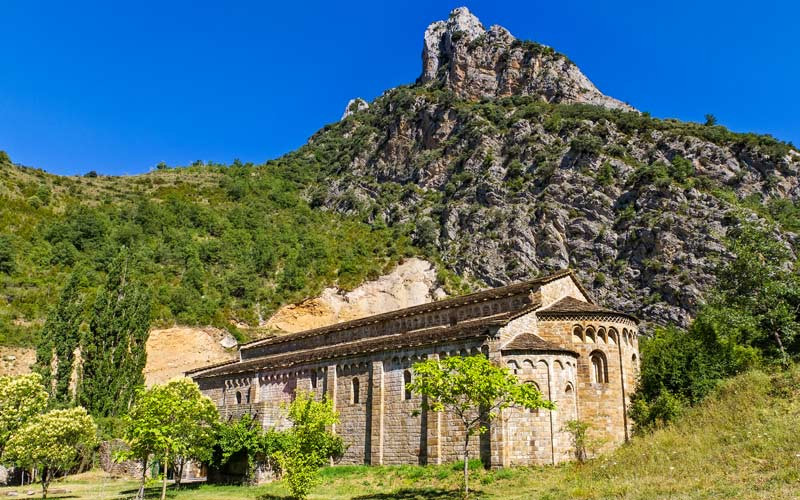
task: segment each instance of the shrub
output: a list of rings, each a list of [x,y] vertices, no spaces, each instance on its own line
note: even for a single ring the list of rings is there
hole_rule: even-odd
[[[11,239],[8,235],[0,235],[0,273],[11,274],[15,269],[15,254]]]

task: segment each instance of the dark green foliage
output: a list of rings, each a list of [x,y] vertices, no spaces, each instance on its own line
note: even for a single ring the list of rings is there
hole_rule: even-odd
[[[82,300],[79,289],[80,272],[76,271],[71,275],[62,291],[58,302],[51,311],[40,335],[35,370],[42,375],[44,384],[50,393],[50,403],[58,405],[69,405],[73,399],[69,389],[69,384],[74,362],[74,351],[78,346],[80,338],[80,328],[83,318]],[[52,371],[53,366],[57,369]]]
[[[98,173],[96,171],[92,170],[83,175],[85,176],[83,177],[92,178],[96,178],[98,177]]]
[[[220,468],[227,466],[232,460],[245,458],[248,465],[245,481],[250,481],[257,465],[262,464],[268,465],[271,470],[277,470],[278,462],[273,458],[275,454],[283,450],[286,446],[287,434],[272,430],[263,430],[259,422],[249,414],[245,414],[239,419],[226,422],[221,422],[217,428],[217,435],[212,460],[213,465]]]
[[[12,163],[10,157],[5,150],[0,150],[0,164],[8,164],[10,165]]]
[[[367,224],[361,214],[351,217],[312,209],[304,199],[305,185],[321,185],[320,164],[299,152],[261,167],[242,164],[237,167],[206,166],[165,170],[134,178],[86,179],[45,177],[51,192],[49,204],[34,211],[24,200],[8,199],[0,204],[0,218],[7,228],[14,228],[14,238],[0,236],[0,273],[14,273],[3,283],[5,295],[14,298],[14,303],[0,304],[0,342],[28,346],[36,333],[32,327],[14,325],[13,319],[44,320],[53,302],[52,283],[65,282],[76,265],[85,269],[86,293],[92,296],[103,281],[106,270],[121,246],[128,246],[141,264],[130,270],[136,279],[146,281],[155,298],[153,319],[160,324],[212,325],[226,329],[231,318],[256,326],[260,315],[267,316],[281,305],[315,295],[328,285],[353,288],[369,277],[377,276],[402,257],[416,253],[411,247],[411,229]],[[30,170],[11,166],[8,171],[22,179],[17,184],[30,186],[32,196],[42,183]],[[320,143],[317,151],[339,155],[342,149],[330,139]],[[115,193],[109,202],[94,191],[106,189]],[[60,178],[64,189],[51,188]]]
[[[0,234],[0,273],[11,274],[15,269],[15,253],[11,238],[10,236]]]
[[[770,358],[780,359],[800,354],[800,280],[790,250],[772,235],[772,231],[763,229],[752,222],[744,221],[730,230],[729,247],[734,257],[722,263],[719,270],[717,291],[710,302],[712,306],[726,309],[725,316],[732,325],[742,325],[742,328],[727,328],[724,334],[732,342],[757,349]]]
[[[610,162],[606,161],[601,166],[598,170],[596,177],[597,180],[600,185],[605,186],[611,185],[614,182],[616,173],[615,169]]]
[[[641,349],[642,361],[639,387],[632,399],[631,415],[641,430],[670,420],[681,413],[682,409],[701,401],[722,379],[763,363],[785,363],[800,356],[800,280],[788,250],[766,230],[749,221],[743,221],[729,232],[728,245],[733,257],[720,264],[717,273],[717,286],[687,331],[674,328],[658,329],[653,337],[642,342]]]
[[[706,114],[705,117],[705,123],[703,123],[707,126],[713,126],[717,124],[717,120],[715,116],[712,114]]]
[[[110,417],[123,415],[128,409],[137,391],[144,383],[143,371],[146,360],[145,346],[149,333],[152,299],[147,286],[135,278],[133,272],[134,262],[128,250],[123,249],[111,264],[104,287],[98,292],[90,317],[88,330],[80,343],[83,361],[81,379],[78,389],[78,399],[81,405],[98,417]]]
[[[570,142],[570,146],[577,155],[597,155],[601,150],[603,145],[601,139],[593,135],[584,134],[576,137]]]
[[[669,164],[658,161],[650,165],[640,167],[636,170],[635,174],[637,182],[652,184],[661,187],[665,187],[674,182],[682,186],[689,186],[694,179],[693,175],[695,171],[691,162],[679,156],[675,156]]]

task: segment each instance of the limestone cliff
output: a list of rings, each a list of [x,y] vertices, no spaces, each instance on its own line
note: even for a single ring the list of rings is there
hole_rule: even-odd
[[[438,287],[435,268],[430,262],[412,257],[399,265],[390,273],[376,280],[367,282],[351,291],[346,292],[333,288],[326,288],[319,297],[309,299],[299,304],[283,306],[266,323],[266,328],[279,332],[289,333],[310,329],[426,303],[444,297],[444,292]]]
[[[459,97],[473,99],[517,95],[538,96],[550,102],[571,102],[595,104],[611,108],[633,109],[628,105],[602,94],[571,61],[551,48],[534,42],[524,42],[517,39],[505,28],[495,25],[486,30],[479,20],[464,6],[452,11],[447,21],[436,21],[425,30],[423,53],[423,69],[419,81],[423,83],[438,82],[455,92]]]

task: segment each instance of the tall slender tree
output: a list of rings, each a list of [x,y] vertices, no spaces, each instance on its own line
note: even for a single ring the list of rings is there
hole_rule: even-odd
[[[80,339],[80,328],[83,318],[83,304],[79,289],[80,281],[80,271],[76,270],[71,275],[61,293],[58,303],[50,312],[45,323],[37,349],[36,371],[41,374],[44,380],[44,384],[50,394],[50,402],[59,405],[67,405],[73,402],[73,394],[71,394],[69,385],[74,366],[74,354]]]
[[[143,282],[134,279],[132,271],[132,258],[129,251],[124,248],[110,266],[105,286],[98,292],[91,314],[88,330],[81,342],[81,351],[83,359],[82,375],[79,387],[79,402],[97,417],[115,417],[126,413],[137,391],[144,383],[143,371],[146,361],[145,345],[148,337],[152,304],[152,297]]]

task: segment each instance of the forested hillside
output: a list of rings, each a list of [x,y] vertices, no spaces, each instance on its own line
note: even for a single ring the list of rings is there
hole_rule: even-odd
[[[148,284],[155,297],[154,319],[157,323],[208,324],[234,329],[231,320],[244,327],[255,327],[279,305],[317,294],[324,286],[336,284],[347,289],[381,273],[404,255],[413,253],[405,228],[373,227],[357,219],[311,208],[301,195],[319,174],[306,166],[291,162],[258,166],[236,163],[229,165],[197,165],[187,168],[158,170],[143,176],[114,178],[91,174],[81,177],[57,177],[35,169],[13,166],[6,157],[0,165],[0,286],[4,300],[0,304],[0,343],[29,345],[73,270],[80,269],[82,291],[92,297],[111,262],[123,246],[131,249],[134,276]]]

